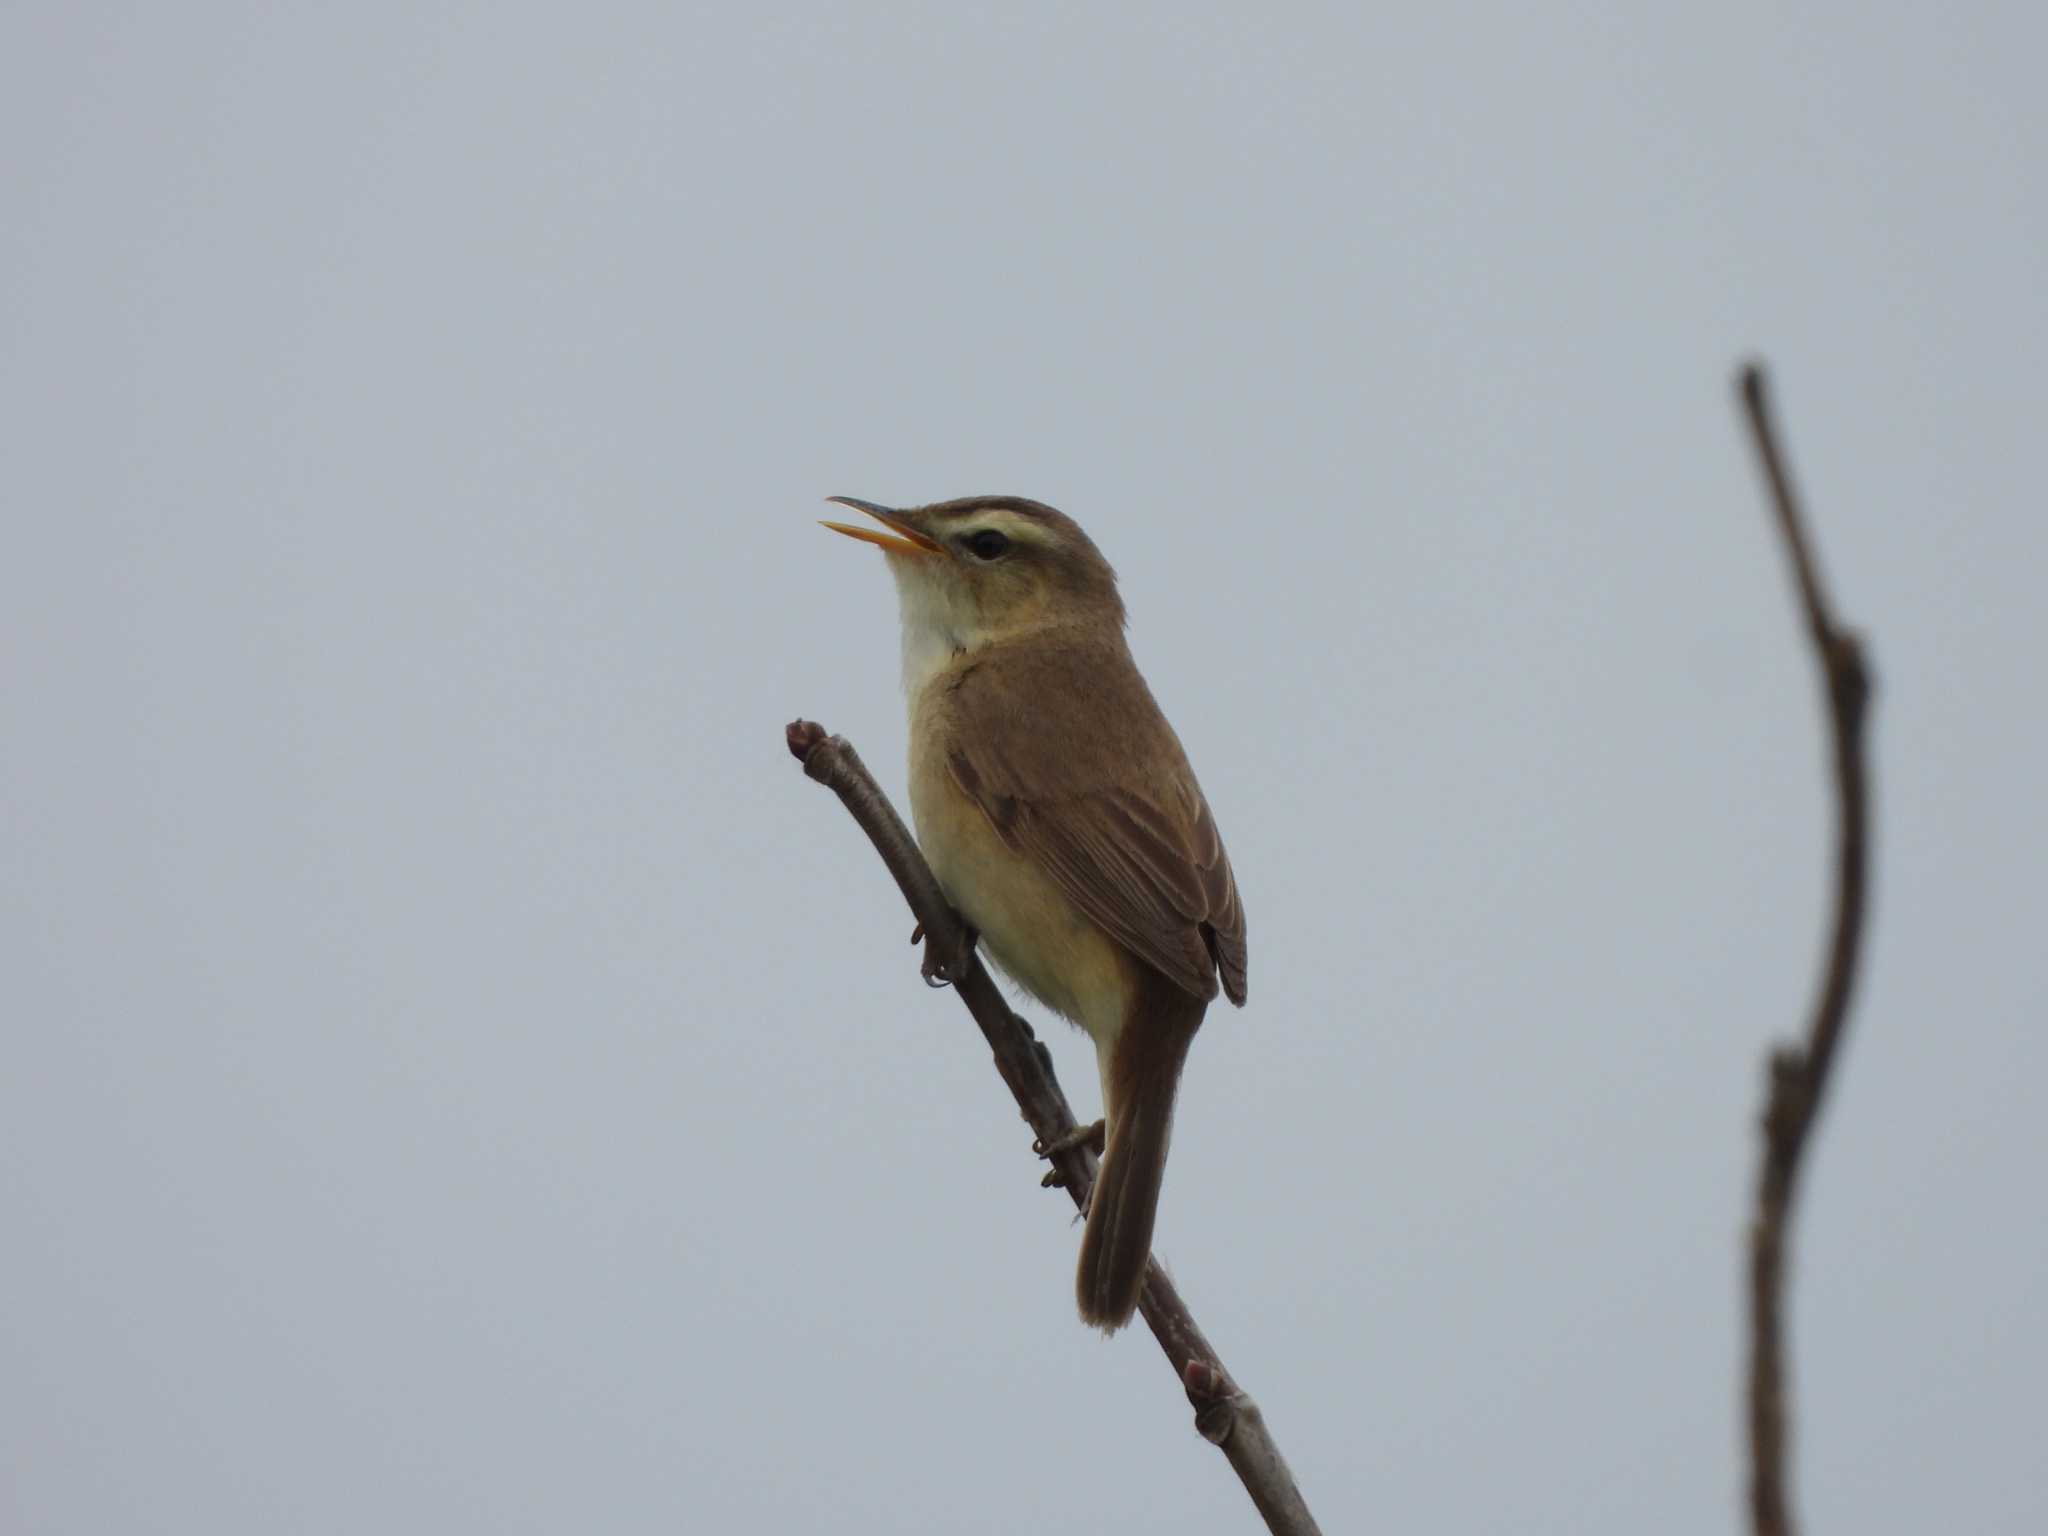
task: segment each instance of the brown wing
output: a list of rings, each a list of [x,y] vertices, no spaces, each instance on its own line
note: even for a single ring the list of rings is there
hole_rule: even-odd
[[[1219,970],[1224,991],[1235,1005],[1246,1001],[1245,920],[1221,835],[1179,744],[1120,642],[1114,647],[1001,647],[966,672],[953,689],[949,760],[955,780],[1008,844],[1043,868],[1089,918],[1184,990],[1204,1000],[1215,997]]]

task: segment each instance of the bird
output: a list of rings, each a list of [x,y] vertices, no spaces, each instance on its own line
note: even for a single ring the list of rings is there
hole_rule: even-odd
[[[881,548],[898,593],[909,722],[909,795],[918,842],[937,880],[1001,972],[1093,1039],[1101,1083],[1104,1119],[1091,1130],[1103,1155],[1085,1218],[1075,1289],[1081,1318],[1108,1333],[1128,1322],[1142,1298],[1181,1073],[1197,1030],[1219,990],[1240,1008],[1248,996],[1245,911],[1216,821],[1181,745],[1132,658],[1115,571],[1077,521],[1031,498],[986,494],[900,509],[840,495],[826,500],[866,514],[880,527],[827,521],[829,529]]]

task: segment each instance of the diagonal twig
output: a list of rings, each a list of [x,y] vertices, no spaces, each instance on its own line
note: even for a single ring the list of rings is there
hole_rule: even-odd
[[[950,905],[910,833],[851,745],[814,722],[799,720],[786,727],[786,743],[809,777],[833,789],[875,846],[923,928],[929,954],[951,960],[965,953],[966,964],[950,966],[955,988],[988,1041],[1000,1073],[1041,1145],[1053,1143],[1076,1128],[1070,1107],[1054,1075],[1048,1052],[1025,1021],[1009,1008],[969,943],[964,923]],[[1221,1449],[1275,1536],[1318,1536],[1319,1530],[1256,1403],[1232,1379],[1156,1259],[1149,1262],[1140,1310],[1196,1410],[1196,1429]],[[1077,1208],[1085,1209],[1097,1161],[1087,1146],[1075,1146],[1054,1154],[1055,1169]]]
[[[1784,1271],[1792,1205],[1804,1150],[1820,1110],[1846,1019],[1864,926],[1869,878],[1869,787],[1864,745],[1870,676],[1859,637],[1836,623],[1772,421],[1763,366],[1751,363],[1739,375],[1741,401],[1797,584],[1803,612],[1823,678],[1831,727],[1837,806],[1837,873],[1832,938],[1807,1037],[1802,1044],[1777,1046],[1770,1054],[1767,1099],[1762,1121],[1763,1143],[1749,1243],[1751,1332],[1748,1395],[1751,1524],[1756,1536],[1794,1536],[1786,1452],[1789,1412],[1783,1344]]]

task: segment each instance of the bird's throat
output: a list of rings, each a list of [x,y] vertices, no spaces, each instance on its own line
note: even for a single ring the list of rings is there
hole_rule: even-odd
[[[925,686],[980,640],[976,617],[965,594],[941,571],[932,569],[929,561],[892,558],[889,562],[898,590],[902,631],[903,684],[908,697],[915,702]]]
[[[902,633],[902,672],[904,691],[914,702],[928,684],[968,649],[965,638],[950,628],[926,622],[914,622],[906,611]]]

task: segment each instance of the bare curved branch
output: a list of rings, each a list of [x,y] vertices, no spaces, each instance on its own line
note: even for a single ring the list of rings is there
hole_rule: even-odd
[[[1788,1393],[1783,1344],[1784,1272],[1792,1206],[1803,1154],[1818,1116],[1844,1028],[1864,929],[1869,879],[1869,790],[1864,731],[1871,681],[1859,636],[1839,626],[1832,612],[1772,421],[1763,367],[1752,363],[1741,371],[1739,386],[1746,419],[1765,475],[1825,687],[1831,728],[1837,805],[1837,865],[1832,937],[1806,1040],[1771,1051],[1761,1159],[1750,1236],[1751,1341],[1748,1400],[1751,1522],[1756,1536],[1792,1536],[1796,1529],[1787,1469]]]
[[[875,846],[921,925],[932,955],[945,960],[955,988],[988,1041],[998,1069],[1040,1146],[1052,1144],[1076,1129],[1071,1109],[1054,1075],[1049,1055],[1025,1021],[1011,1010],[968,942],[966,927],[950,906],[910,832],[849,743],[813,722],[799,720],[787,726],[786,743],[809,777],[834,790]],[[1255,1401],[1238,1387],[1200,1330],[1176,1288],[1155,1260],[1149,1264],[1140,1310],[1195,1409],[1197,1431],[1221,1449],[1275,1536],[1319,1536],[1319,1530]],[[1064,1185],[1077,1208],[1084,1208],[1095,1176],[1096,1158],[1085,1145],[1056,1152],[1050,1181]]]

